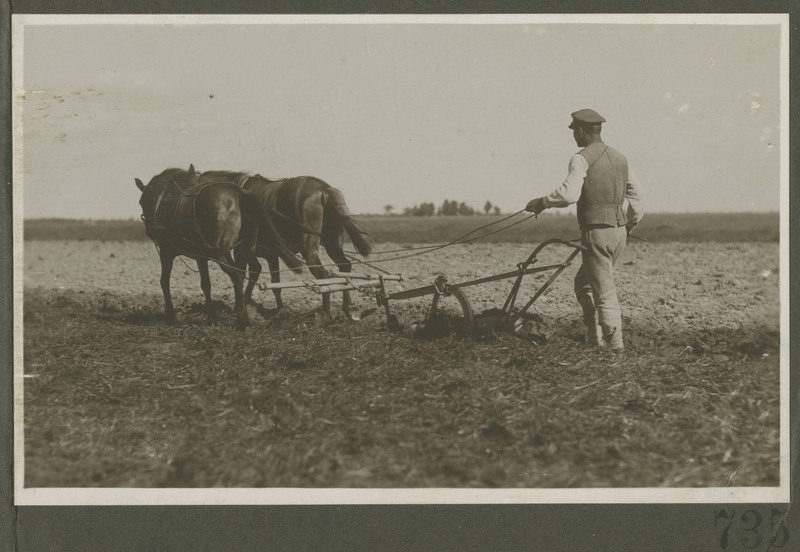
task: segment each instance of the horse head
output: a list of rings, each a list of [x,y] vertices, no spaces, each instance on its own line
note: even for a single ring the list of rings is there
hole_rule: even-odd
[[[156,231],[164,229],[165,220],[159,218],[159,210],[166,196],[176,195],[198,183],[199,175],[192,163],[188,170],[172,168],[165,170],[152,178],[148,184],[144,185],[140,179],[135,178],[136,187],[142,192],[139,202],[142,212],[141,218],[144,223],[147,236],[157,242]]]

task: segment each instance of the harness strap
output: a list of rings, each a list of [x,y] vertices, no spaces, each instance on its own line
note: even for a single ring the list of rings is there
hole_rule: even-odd
[[[277,181],[274,181],[275,185],[268,188],[263,200],[264,205],[269,211],[273,212],[277,212],[277,201],[278,191],[289,182],[289,179],[282,179]]]
[[[189,208],[186,214],[190,219],[202,243],[199,244],[185,237],[181,236],[182,240],[192,245],[199,246],[209,249],[211,249],[207,243],[198,222],[196,207],[196,201],[199,193],[210,184],[198,184],[191,187],[187,190],[183,191],[176,202],[174,218],[177,224],[179,208],[182,202],[189,202]]]
[[[157,199],[153,213],[153,218],[155,219],[157,215],[158,209],[164,196],[166,189],[167,188],[162,188],[162,189]]]
[[[179,237],[180,240],[188,244],[196,247],[200,247],[211,250],[227,251],[227,248],[220,249],[212,248],[205,242],[204,238],[201,233],[201,239],[203,239],[203,243],[199,243],[188,238],[184,237]],[[243,243],[243,240],[239,240],[232,245],[230,249],[234,249]]]
[[[298,221],[302,221],[302,218],[300,210],[300,204],[301,192],[308,178],[307,176],[301,177],[297,188],[295,200],[295,215]]]
[[[322,234],[308,228],[302,223],[301,203],[302,197],[301,192],[309,176],[302,176],[304,177],[288,178],[274,181],[276,185],[270,188],[264,196],[263,203],[265,209],[270,213],[287,221],[298,228],[303,232],[321,237]],[[288,185],[293,181],[299,179],[299,184],[295,194],[295,218],[282,213],[278,210],[277,199],[278,193],[281,188]]]
[[[172,216],[169,224],[176,233],[178,230],[178,220],[181,213],[181,206],[188,203],[189,207],[186,211],[185,215],[190,219],[202,243],[200,243],[183,236],[177,236],[177,239],[196,247],[202,247],[206,249],[213,249],[206,241],[198,222],[196,208],[196,201],[199,194],[212,182],[201,184],[197,182],[184,191],[174,179],[170,179],[171,184],[177,189],[178,194],[172,210]],[[159,195],[154,212],[154,218],[156,218],[156,213],[165,195],[166,186]]]

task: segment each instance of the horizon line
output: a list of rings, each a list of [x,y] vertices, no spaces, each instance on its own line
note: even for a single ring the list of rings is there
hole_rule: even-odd
[[[781,210],[771,210],[767,211],[687,211],[683,212],[669,211],[645,211],[645,217],[652,215],[667,215],[674,216],[699,215],[781,215]],[[370,216],[400,218],[431,218],[446,217],[455,218],[497,216],[507,216],[513,214],[508,212],[486,214],[482,212],[477,212],[471,215],[433,215],[423,216],[407,215],[400,212],[390,214],[375,212],[355,213],[352,216]],[[97,221],[122,222],[139,221],[139,216],[105,218],[99,217],[83,217],[49,216],[23,217],[23,222],[51,220],[66,221]],[[545,212],[538,215],[550,217],[573,216],[574,213]]]

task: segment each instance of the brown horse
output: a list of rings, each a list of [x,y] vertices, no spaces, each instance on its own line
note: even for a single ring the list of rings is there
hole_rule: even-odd
[[[240,328],[250,323],[243,303],[243,286],[246,258],[237,265],[231,253],[235,247],[254,248],[259,233],[263,233],[262,240],[271,242],[280,255],[294,258],[275,233],[268,216],[255,197],[244,191],[235,181],[216,178],[203,180],[192,164],[188,171],[180,169],[168,169],[153,177],[146,186],[137,178],[135,182],[142,193],[140,203],[147,236],[156,243],[161,263],[161,287],[164,295],[166,315],[169,323],[177,320],[170,293],[170,277],[175,256],[182,255],[195,259],[200,273],[202,290],[205,296],[208,321],[215,320],[211,299],[211,286],[207,261],[214,260],[233,281],[237,322]],[[301,264],[288,258],[287,262],[295,269]]]
[[[205,172],[204,175],[229,174],[228,178],[238,178],[245,190],[257,197],[264,209],[271,214],[271,219],[283,243],[293,252],[300,252],[307,263],[309,270],[316,279],[330,277],[330,272],[323,267],[319,255],[319,247],[321,243],[330,257],[336,264],[340,272],[351,272],[352,264],[343,251],[343,232],[347,233],[358,253],[365,256],[372,250],[372,242],[364,230],[352,217],[341,192],[318,178],[307,176],[275,180],[270,180],[260,175],[248,176],[243,173],[226,173]],[[248,252],[245,245],[237,249],[237,259],[246,257],[249,268],[249,280],[244,295],[246,301],[252,301],[252,293],[262,269],[257,257],[266,258],[273,283],[280,281],[278,256],[287,261],[286,256],[278,254],[274,243],[259,234],[255,250]],[[343,292],[343,310],[349,317],[350,299],[348,292]],[[283,307],[280,289],[273,289],[278,309]],[[330,307],[329,294],[323,294],[323,310],[328,314]]]

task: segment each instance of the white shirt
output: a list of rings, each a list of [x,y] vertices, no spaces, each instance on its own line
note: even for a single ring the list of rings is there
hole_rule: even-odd
[[[586,158],[577,152],[570,160],[566,179],[558,188],[543,198],[545,207],[565,207],[578,201],[582,191],[582,187],[589,168]],[[628,203],[627,216],[629,223],[638,224],[644,216],[644,199],[640,183],[633,172],[629,167],[625,196]]]

